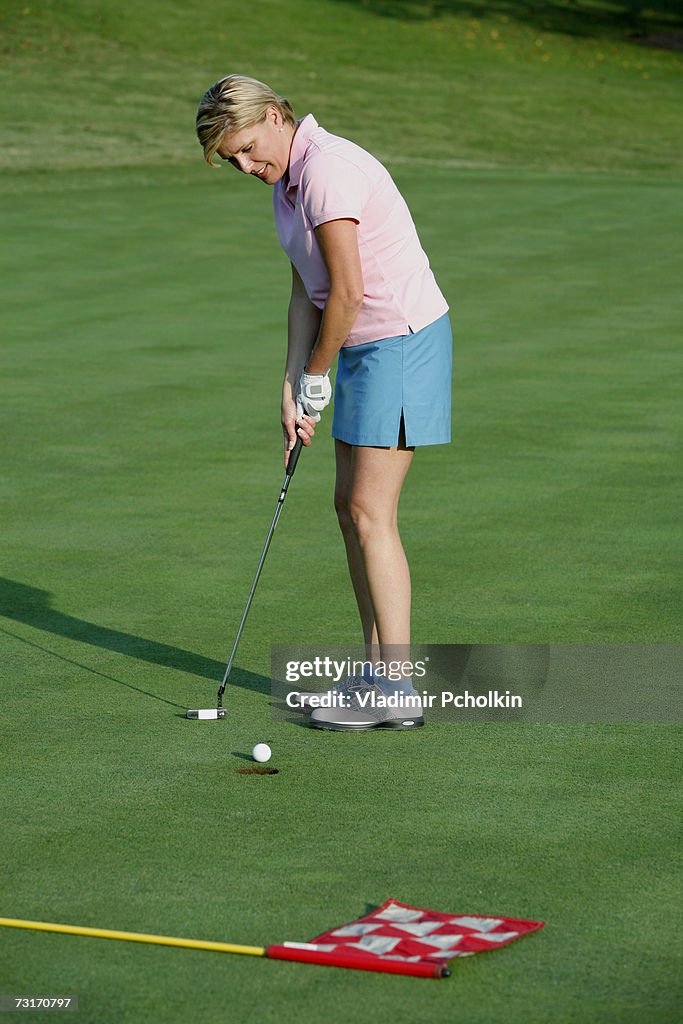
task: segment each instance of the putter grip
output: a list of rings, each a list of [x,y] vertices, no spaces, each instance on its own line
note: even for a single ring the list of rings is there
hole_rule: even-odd
[[[293,476],[303,445],[302,438],[298,436],[294,447],[290,452],[286,471],[286,475],[289,477]]]

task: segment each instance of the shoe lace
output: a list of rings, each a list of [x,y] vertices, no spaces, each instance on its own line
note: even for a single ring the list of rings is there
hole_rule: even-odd
[[[366,688],[370,685],[362,675],[354,675],[336,685],[335,689],[338,693],[343,695],[352,694]]]

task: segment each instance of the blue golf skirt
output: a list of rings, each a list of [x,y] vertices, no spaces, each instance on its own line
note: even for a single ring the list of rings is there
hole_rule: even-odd
[[[335,390],[332,437],[352,445],[383,447],[398,445],[400,425],[403,416],[406,447],[449,443],[451,438],[452,331],[447,313],[431,324],[415,333],[342,348],[339,353]]]

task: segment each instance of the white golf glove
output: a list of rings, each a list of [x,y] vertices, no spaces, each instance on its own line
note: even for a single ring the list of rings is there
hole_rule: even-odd
[[[307,415],[315,422],[320,421],[320,413],[330,402],[332,395],[332,388],[329,378],[329,371],[324,374],[314,374],[302,373],[299,381],[296,399],[296,414],[297,422],[303,415]]]

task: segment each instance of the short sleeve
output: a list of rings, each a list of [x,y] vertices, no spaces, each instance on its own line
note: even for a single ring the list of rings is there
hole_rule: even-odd
[[[314,228],[331,220],[346,218],[361,222],[363,212],[371,192],[371,183],[366,173],[351,161],[338,154],[325,152],[318,152],[305,163],[301,177],[302,203],[305,214]]]

